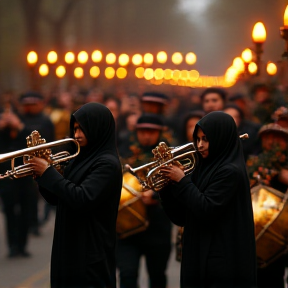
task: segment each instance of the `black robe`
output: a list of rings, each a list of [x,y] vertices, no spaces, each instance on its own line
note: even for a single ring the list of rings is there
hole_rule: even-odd
[[[116,272],[115,257],[116,235],[116,221],[122,185],[122,171],[115,143],[115,125],[113,117],[109,110],[104,105],[96,103],[89,103],[84,105],[73,114],[70,121],[71,135],[73,135],[74,121],[78,122],[88,140],[88,145],[81,148],[81,153],[64,169],[64,177],[52,167],[48,168],[37,180],[40,187],[40,191],[44,198],[51,204],[57,205],[51,264],[51,287],[111,287],[116,288]]]
[[[209,156],[205,159],[199,157],[199,161],[192,175],[187,175],[177,183],[172,183],[160,191],[163,206],[172,222],[180,226],[184,226],[182,258],[181,267],[181,288],[202,287],[239,287],[243,288],[250,287],[256,287],[256,258],[253,213],[252,207],[250,189],[241,143],[234,120],[230,115],[219,111],[209,113],[197,123],[193,136],[194,142],[197,142],[197,129],[201,127],[209,142]]]

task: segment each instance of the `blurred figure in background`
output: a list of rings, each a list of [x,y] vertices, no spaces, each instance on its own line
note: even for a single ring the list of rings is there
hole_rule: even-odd
[[[252,116],[252,120],[261,124],[262,125],[267,124],[271,122],[271,116],[277,108],[288,105],[285,103],[283,95],[277,90],[263,83],[259,83],[254,85],[251,89],[250,94],[253,103]]]
[[[202,105],[202,109],[207,115],[209,112],[216,111],[222,111],[226,103],[227,95],[226,91],[220,88],[208,88],[204,90],[200,96]]]
[[[117,262],[117,266],[120,272],[120,288],[134,288],[139,287],[138,282],[140,259],[143,255],[145,258],[147,271],[149,276],[149,288],[163,288],[167,287],[167,280],[166,271],[171,249],[171,232],[172,226],[169,219],[164,212],[159,201],[157,193],[151,189],[141,192],[141,200],[145,205],[149,224],[146,230],[137,233],[129,236],[123,239],[118,239]],[[162,137],[163,122],[159,115],[153,114],[144,114],[137,120],[135,138],[131,137],[128,143],[119,148],[119,152],[122,164],[128,164],[134,168],[147,163],[153,159],[153,155],[152,150],[158,145],[160,141],[164,141],[169,144],[166,139]]]
[[[243,110],[241,108],[234,104],[228,104],[224,107],[223,111],[228,114],[232,116],[236,124],[238,131],[239,135],[241,135],[247,133],[249,136],[249,138],[242,141],[243,151],[245,160],[246,162],[249,156],[250,155],[258,155],[261,151],[262,150],[261,145],[261,141],[258,135],[259,130],[261,126],[260,124],[256,123],[253,122],[246,119],[245,118]]]
[[[164,124],[162,135],[168,140],[172,147],[173,146],[177,146],[178,144],[178,140],[175,134],[175,127],[173,121],[168,123],[168,121],[165,115],[165,109],[167,109],[167,105],[169,104],[170,106],[170,100],[169,98],[166,94],[162,93],[156,92],[150,91],[152,92],[145,92],[141,97],[141,102],[142,112],[145,113],[152,113],[160,116],[161,117]]]
[[[53,123],[49,116],[44,113],[45,104],[45,100],[42,94],[34,91],[30,91],[21,95],[19,100],[21,112],[20,116],[21,120],[24,124],[27,129],[28,133],[26,137],[31,134],[32,131],[36,130],[40,133],[41,137],[45,139],[47,143],[55,140],[55,128]],[[41,216],[37,214],[39,214],[38,207],[39,193],[36,193],[31,203],[32,218],[31,219],[31,233],[36,236],[39,236],[40,234],[39,228],[40,220],[45,219],[45,215]]]
[[[28,238],[28,234],[31,221],[31,203],[37,194],[37,186],[32,177],[33,176],[29,176],[16,179],[5,178],[0,180],[0,195],[3,205],[3,210],[5,217],[5,229],[7,244],[9,250],[8,257],[11,258],[18,256],[27,257],[31,256],[27,250]],[[0,110],[0,154],[16,151],[22,149],[27,148],[26,139],[30,132],[30,131],[20,119],[18,115],[12,109]],[[0,164],[0,174],[5,174],[7,170],[11,170],[11,160],[1,163]],[[18,157],[15,162],[15,167],[23,164],[21,157]],[[9,105],[5,105],[7,109]]]
[[[186,114],[182,122],[182,126],[180,132],[179,138],[180,146],[189,142],[193,142],[193,132],[196,125],[199,120],[205,115],[204,111],[200,110],[195,110]]]

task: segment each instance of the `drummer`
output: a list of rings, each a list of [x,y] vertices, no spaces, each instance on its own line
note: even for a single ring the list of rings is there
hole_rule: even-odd
[[[142,193],[142,200],[145,205],[147,212],[147,216],[149,223],[147,230],[129,236],[118,240],[117,263],[120,273],[120,288],[132,288],[139,287],[138,282],[138,274],[140,262],[140,258],[144,255],[151,288],[163,288],[167,287],[166,269],[170,254],[171,248],[171,223],[161,206],[157,194],[152,190],[148,190]],[[160,141],[164,141],[169,147],[169,144],[162,134],[164,126],[161,116],[154,114],[142,114],[138,119],[136,126],[136,131],[131,133],[130,137],[128,137],[128,143],[123,143],[123,146],[119,147],[119,153],[122,158],[122,164],[128,164],[133,168],[146,164],[153,160],[153,155],[152,150],[158,145]]]
[[[252,184],[258,178],[261,183],[274,188],[284,193],[287,189],[288,185],[288,155],[287,151],[288,143],[288,128],[285,128],[276,123],[269,123],[271,124],[263,125],[259,131],[259,137],[261,138],[262,148],[263,151],[257,156],[250,156],[247,161],[247,167],[249,176]]]
[[[261,139],[263,152],[256,156],[251,156],[247,161],[248,174],[250,175],[251,184],[254,184],[257,176],[261,184],[271,187],[283,193],[287,192],[288,184],[288,157],[287,159],[288,128],[285,128],[276,123],[271,123],[261,127],[259,131],[259,135]],[[288,258],[287,254],[285,254],[264,268],[259,268],[257,274],[258,288],[283,288],[285,279],[283,280],[285,272],[285,269],[288,265]]]

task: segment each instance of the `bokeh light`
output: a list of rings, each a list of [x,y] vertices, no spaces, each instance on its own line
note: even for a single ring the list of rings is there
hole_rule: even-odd
[[[33,65],[35,65],[36,64],[38,60],[38,56],[36,52],[34,51],[30,51],[27,55],[27,60],[28,64]]]
[[[47,59],[48,63],[53,64],[54,64],[56,63],[58,59],[58,55],[57,54],[55,51],[50,51],[47,56]]]
[[[47,76],[49,73],[49,68],[47,64],[42,64],[41,66],[40,64],[39,70],[39,74],[43,77]]]
[[[90,76],[93,78],[97,78],[100,74],[100,68],[97,66],[92,66],[90,69]]]
[[[65,76],[66,72],[66,68],[62,65],[61,65],[57,67],[55,72],[56,72],[57,77],[62,78]]]

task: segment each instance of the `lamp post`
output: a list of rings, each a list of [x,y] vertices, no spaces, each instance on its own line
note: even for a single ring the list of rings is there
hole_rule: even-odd
[[[288,59],[288,4],[287,6],[284,13],[284,26],[280,27],[280,33],[281,37],[285,40],[285,49],[283,55],[282,53],[282,58],[287,59]]]
[[[261,22],[257,22],[254,26],[252,33],[252,38],[255,45],[255,49],[256,61],[255,61],[258,67],[256,74],[257,76],[260,75],[261,65],[261,55],[263,52],[262,46],[266,39],[266,30],[264,24]]]

